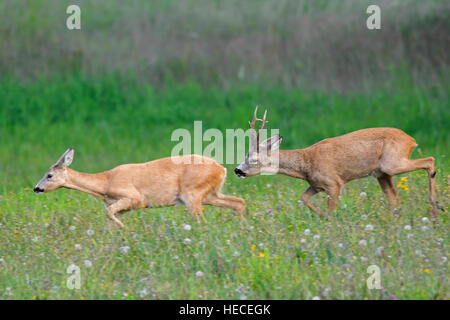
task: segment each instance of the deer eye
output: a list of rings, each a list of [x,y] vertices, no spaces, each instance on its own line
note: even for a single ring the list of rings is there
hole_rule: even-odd
[[[50,179],[54,176],[52,174],[48,174],[47,177],[49,179]]]

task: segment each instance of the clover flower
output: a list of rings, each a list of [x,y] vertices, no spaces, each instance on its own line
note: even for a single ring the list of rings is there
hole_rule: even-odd
[[[86,268],[91,268],[93,264],[92,263],[90,260],[84,260],[84,264]]]
[[[128,246],[123,246],[119,248],[120,253],[125,255],[129,251],[130,247]]]
[[[203,275],[205,274],[201,271],[197,271],[195,274],[195,275],[197,278],[205,276]]]

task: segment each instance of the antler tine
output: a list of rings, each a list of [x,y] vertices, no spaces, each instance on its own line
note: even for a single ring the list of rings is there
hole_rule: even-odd
[[[267,110],[265,110],[264,114],[263,119],[261,119],[257,118],[257,114],[258,106],[256,106],[253,117],[253,120],[250,122],[249,120],[249,125],[250,129],[253,129],[251,136],[252,142],[256,147],[256,148],[259,153],[259,142],[260,134],[265,124],[269,122],[267,120],[266,122]],[[261,121],[262,123],[257,132],[255,129],[255,125],[257,121]]]
[[[254,127],[256,123],[257,119],[258,121],[257,116],[257,114],[258,106],[256,106],[254,113],[253,119],[251,123],[249,120],[249,125],[251,129],[254,129]]]
[[[257,119],[257,121],[261,121],[262,123],[259,129],[258,128],[257,139],[257,147],[259,152],[259,146],[260,134],[262,130],[264,127],[264,125],[269,121],[266,121],[267,110],[266,109],[263,117],[263,119]]]
[[[266,121],[267,110],[266,109],[263,117],[263,119],[257,119],[257,120],[262,122],[262,123],[259,129],[258,133],[259,135],[259,132],[263,129],[265,124],[269,122],[270,121]]]

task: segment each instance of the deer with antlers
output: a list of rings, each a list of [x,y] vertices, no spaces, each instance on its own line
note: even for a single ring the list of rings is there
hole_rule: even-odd
[[[69,148],[47,172],[34,188],[34,192],[39,193],[49,192],[62,187],[82,191],[100,198],[104,201],[108,219],[122,228],[124,224],[115,216],[129,210],[150,207],[172,206],[180,202],[184,203],[198,221],[204,217],[202,213],[202,204],[229,208],[235,210],[243,217],[245,210],[245,203],[243,199],[222,194],[221,189],[226,177],[226,169],[212,159],[198,155],[187,155],[164,158],[144,163],[121,165],[111,170],[95,174],[82,173],[69,168],[74,156],[74,148]]]
[[[353,180],[369,176],[377,178],[381,188],[390,202],[394,207],[398,205],[398,196],[392,180],[394,175],[400,174],[422,169],[428,172],[430,198],[432,206],[432,217],[435,221],[437,217],[437,208],[444,209],[437,203],[435,187],[436,172],[433,157],[413,160],[409,158],[413,150],[417,145],[414,139],[399,129],[393,128],[373,128],[363,129],[339,136],[322,140],[304,149],[288,150],[278,150],[283,138],[278,134],[260,143],[259,138],[261,131],[266,123],[266,111],[262,120],[257,117],[257,106],[251,123],[249,122],[251,133],[250,149],[244,161],[234,171],[238,177],[243,178],[269,172],[274,172],[305,180],[310,184],[306,191],[301,195],[301,199],[305,205],[321,216],[325,215],[309,201],[312,196],[323,191],[328,195],[328,212],[336,210],[343,185]],[[254,129],[257,121],[262,122],[258,132]]]

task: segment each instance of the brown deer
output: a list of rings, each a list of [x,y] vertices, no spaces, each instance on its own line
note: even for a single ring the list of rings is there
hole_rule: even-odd
[[[328,196],[328,212],[336,210],[339,198],[343,185],[350,181],[368,176],[375,176],[389,201],[394,206],[398,206],[398,196],[391,178],[395,175],[422,169],[426,170],[428,174],[430,196],[432,207],[432,219],[437,220],[437,208],[443,209],[437,204],[435,188],[435,178],[436,174],[433,157],[413,160],[408,158],[417,145],[414,139],[399,129],[393,128],[371,128],[355,131],[341,136],[325,139],[304,149],[288,150],[278,150],[283,138],[279,134],[259,143],[260,133],[266,122],[266,111],[262,120],[257,118],[257,106],[251,123],[249,122],[251,134],[250,149],[244,161],[235,170],[236,175],[241,178],[257,175],[261,173],[274,172],[305,180],[310,184],[306,191],[302,194],[301,199],[305,205],[321,216],[324,216],[317,208],[310,203],[310,198],[317,193],[324,191]],[[258,120],[262,123],[257,133],[255,130],[255,124]],[[274,171],[273,163],[277,164]]]
[[[121,165],[111,170],[95,174],[89,174],[76,171],[69,168],[74,156],[74,148],[69,148],[47,172],[34,188],[34,192],[39,193],[48,192],[62,187],[82,191],[100,198],[105,202],[108,219],[123,228],[123,224],[115,215],[129,210],[150,207],[172,206],[180,202],[184,203],[198,221],[204,217],[202,213],[202,204],[229,208],[235,210],[243,217],[245,210],[245,203],[243,199],[222,194],[221,189],[226,177],[226,169],[212,159],[197,155],[188,155],[163,158],[145,163]]]

